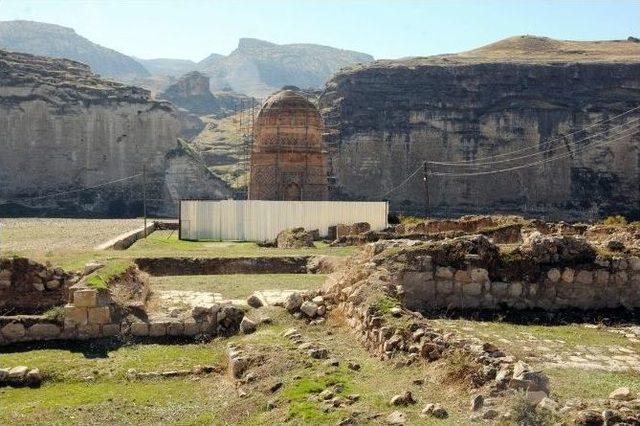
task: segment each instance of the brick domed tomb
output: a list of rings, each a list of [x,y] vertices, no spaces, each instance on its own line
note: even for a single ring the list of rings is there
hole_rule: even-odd
[[[259,112],[255,126],[255,142],[251,157],[249,199],[260,200],[285,200],[289,201],[308,200],[326,200],[328,196],[328,187],[326,167],[326,150],[322,139],[323,123],[317,107],[303,96],[291,90],[282,90],[268,98]]]

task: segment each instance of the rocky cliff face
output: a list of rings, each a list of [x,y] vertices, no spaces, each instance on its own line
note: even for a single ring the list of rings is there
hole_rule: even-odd
[[[620,140],[607,144],[600,143],[603,139],[620,137],[618,124],[640,118],[639,110],[617,119],[565,138],[560,137],[638,106],[640,101],[640,44],[631,41],[609,42],[565,42],[523,35],[463,54],[382,62],[342,70],[329,81],[320,103],[330,135],[331,163],[337,186],[336,197],[375,200],[388,197],[394,210],[416,213],[425,212],[425,194],[422,173],[418,172],[401,187],[385,194],[400,184],[425,161],[484,163],[494,160],[508,161],[471,167],[430,165],[431,172],[456,173],[484,172],[542,162],[534,166],[502,173],[467,176],[430,176],[429,181],[431,214],[453,214],[495,211],[510,211],[572,219],[615,213],[640,215],[638,131],[630,123]],[[587,141],[580,140],[599,132],[605,132]],[[523,148],[520,154],[504,155]],[[563,154],[565,158],[551,159]]]
[[[0,49],[59,58],[66,58],[81,62],[90,66],[93,71],[103,76],[118,79],[118,81],[130,81],[136,78],[149,77],[150,73],[139,63],[132,58],[116,51],[96,44],[77,34],[73,29],[52,24],[38,22],[17,20],[0,22]]]
[[[158,98],[168,100],[180,107],[199,115],[203,115],[213,113],[219,109],[220,105],[209,89],[209,78],[199,72],[195,71],[186,74],[179,78],[177,82],[168,87],[164,92],[158,95]]]
[[[173,214],[181,189],[168,190],[165,173],[175,156],[170,156],[184,123],[180,113],[169,103],[150,100],[149,91],[100,79],[86,65],[65,59],[55,59],[0,51],[0,182],[0,209],[6,213],[27,213],[38,211],[68,215],[93,215],[124,216],[141,214],[141,176],[92,190],[49,197],[53,193],[97,186],[107,182],[140,174],[143,164],[147,166],[148,176],[147,192],[152,204],[148,211],[159,214]],[[219,182],[219,186],[211,185],[211,195],[218,196],[227,189]]]

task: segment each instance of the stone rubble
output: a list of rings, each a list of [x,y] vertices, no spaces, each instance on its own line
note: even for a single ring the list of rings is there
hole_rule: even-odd
[[[6,386],[17,387],[27,386],[32,387],[39,387],[43,379],[41,372],[38,368],[31,369],[25,366],[17,366],[12,368],[0,368],[0,387]]]

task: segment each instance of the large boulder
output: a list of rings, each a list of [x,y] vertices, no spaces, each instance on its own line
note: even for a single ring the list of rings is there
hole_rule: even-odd
[[[294,249],[308,247],[314,247],[313,233],[305,230],[304,228],[285,229],[279,233],[276,239],[276,246],[279,248],[287,248]]]

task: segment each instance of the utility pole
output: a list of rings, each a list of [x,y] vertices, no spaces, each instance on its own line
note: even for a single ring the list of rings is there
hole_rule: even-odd
[[[428,218],[430,214],[430,203],[429,192],[428,177],[429,173],[427,161],[423,161],[423,176],[425,196],[425,218]]]
[[[144,228],[144,238],[148,237],[147,236],[147,218],[146,197],[146,164],[143,164],[142,168],[143,186],[143,206]]]

